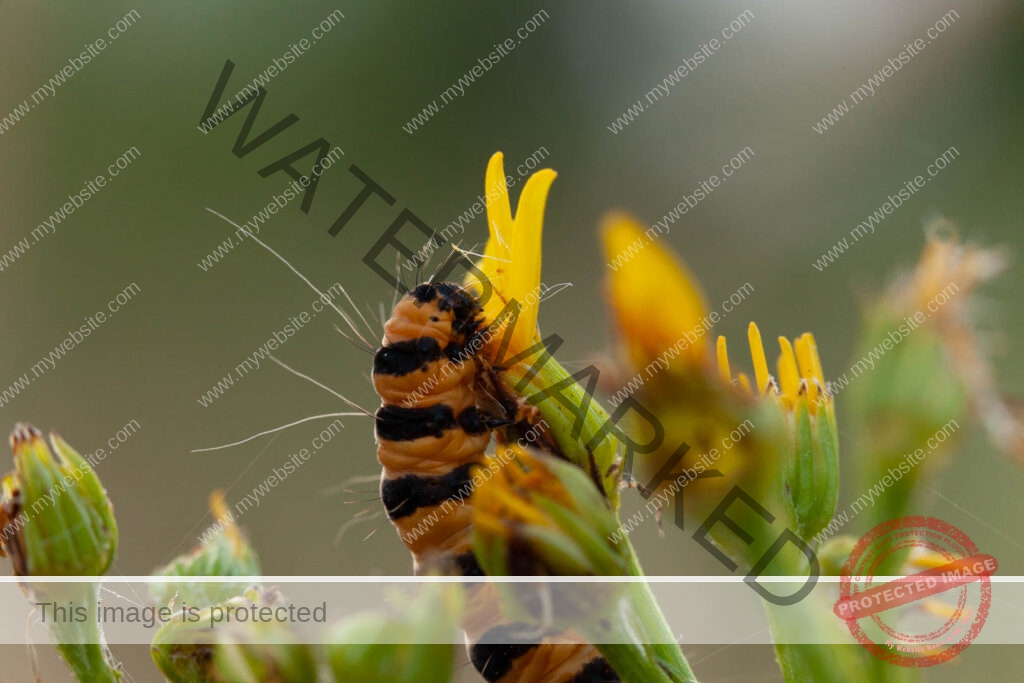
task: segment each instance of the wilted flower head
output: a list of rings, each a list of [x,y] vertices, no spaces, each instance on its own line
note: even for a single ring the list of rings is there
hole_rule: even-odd
[[[913,501],[917,481],[942,466],[957,438],[945,438],[975,416],[988,432],[997,447],[1018,458],[1024,458],[1024,427],[1002,396],[978,329],[979,310],[976,289],[1006,268],[1007,260],[1002,252],[962,243],[951,226],[940,218],[928,224],[924,249],[914,271],[900,278],[864,309],[864,329],[855,354],[871,361],[872,368],[850,383],[848,402],[860,436],[854,443],[861,487],[871,488],[883,473],[896,480],[883,499],[866,514],[864,524],[870,526],[906,514]]]
[[[90,464],[56,434],[51,434],[50,449],[37,429],[31,425],[17,424],[11,434],[10,441],[16,470],[4,477],[0,491],[0,555],[10,556],[15,574],[23,576],[70,575],[98,576],[104,574],[113,561],[117,549],[118,535],[110,501]]]
[[[950,365],[943,371],[952,374],[962,385],[978,417],[998,447],[1020,459],[1024,459],[1024,426],[1002,398],[994,371],[978,338],[975,289],[1001,273],[1008,266],[1008,257],[1001,251],[963,243],[958,239],[955,227],[940,217],[926,227],[926,244],[912,277],[898,281],[879,303],[881,310],[890,307],[906,316],[922,312],[927,316],[925,323],[941,340]]]
[[[1003,252],[960,242],[955,226],[938,216],[925,227],[926,243],[918,263],[910,276],[902,278],[894,284],[887,299],[896,306],[912,312],[924,309],[930,301],[952,283],[956,284],[959,292],[969,294],[978,287],[1001,273],[1008,265],[1008,259]],[[965,297],[955,301],[951,298],[932,312],[936,325],[961,325],[970,321],[968,310],[970,303]]]
[[[593,481],[579,468],[551,456],[513,446],[514,458],[503,466],[489,468],[493,475],[473,491],[472,498],[474,535],[477,558],[488,575],[509,575],[612,576],[627,574],[626,547],[618,547],[609,540],[619,527],[607,500],[599,493]]]

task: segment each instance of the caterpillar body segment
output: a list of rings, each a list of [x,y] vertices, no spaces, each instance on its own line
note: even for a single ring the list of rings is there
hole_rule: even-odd
[[[538,422],[537,409],[505,389],[495,369],[475,351],[481,347],[474,342],[485,330],[481,307],[470,293],[454,283],[429,283],[420,285],[401,298],[386,324],[382,346],[375,352],[372,379],[382,404],[374,416],[378,458],[382,467],[381,494],[386,513],[412,555],[416,574],[435,572],[465,576],[483,576],[473,552],[472,511],[469,504],[475,468],[484,467],[485,453],[493,435],[503,444],[531,430],[538,435],[535,446],[557,454],[553,439]],[[471,661],[486,681],[497,683],[617,683],[619,679],[595,648],[573,632],[538,634],[535,626],[513,623],[500,614],[498,590],[487,584],[467,585],[467,608],[462,625],[467,637]]]

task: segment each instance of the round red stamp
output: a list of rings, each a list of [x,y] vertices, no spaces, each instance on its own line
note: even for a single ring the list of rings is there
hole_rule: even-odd
[[[931,517],[911,516],[881,523],[857,542],[844,567],[840,585],[840,596],[834,607],[834,613],[845,621],[855,639],[881,660],[905,667],[927,667],[943,663],[957,656],[976,638],[987,618],[991,601],[991,576],[999,566],[994,557],[980,553],[976,545],[961,531],[947,523]],[[912,553],[929,557],[930,567],[920,572],[905,576],[892,576]]]

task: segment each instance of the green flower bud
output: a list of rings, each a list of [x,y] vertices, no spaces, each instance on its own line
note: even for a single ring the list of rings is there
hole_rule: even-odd
[[[844,566],[858,539],[853,536],[843,535],[830,538],[816,549],[822,573],[826,576],[841,576]]]
[[[196,623],[187,623],[177,619],[162,626],[155,635],[150,647],[151,657],[163,676],[171,683],[208,683],[215,680],[212,662],[214,657],[215,635],[208,627],[203,626],[203,621]],[[200,617],[209,623],[209,610],[200,613]]]
[[[205,540],[188,553],[178,557],[165,566],[153,572],[155,576],[185,577],[199,576],[259,576],[261,571],[257,555],[235,522],[233,516],[225,503],[223,491],[215,491],[210,498],[210,505],[215,521],[201,537]],[[250,583],[169,582],[152,584],[150,589],[154,599],[159,604],[168,604],[176,595],[189,606],[208,607],[243,593]]]
[[[328,634],[327,656],[334,679],[339,683],[447,683],[453,676],[455,650],[454,639],[457,616],[460,610],[461,597],[458,592],[458,586],[450,584],[427,584],[418,599],[401,598],[392,601],[401,608],[401,614],[366,613],[354,616],[332,627]]]
[[[15,576],[98,576],[106,573],[116,554],[118,535],[110,501],[91,465],[58,436],[51,434],[52,453],[37,428],[18,423],[10,436],[15,468],[0,484],[0,555],[10,556]],[[54,646],[78,680],[84,683],[116,683],[123,676],[105,644],[95,615],[99,592],[96,583],[35,583],[30,581],[21,586],[32,604],[78,605],[85,609],[86,620],[50,620],[47,625]]]
[[[311,648],[307,645],[296,642],[283,624],[273,622],[253,624],[243,633],[236,629],[219,634],[217,645],[214,652],[214,666],[216,679],[225,683],[312,683],[317,681],[316,665]],[[238,636],[250,639],[248,642]]]
[[[219,623],[213,628],[215,610],[220,617],[228,608],[275,607],[281,605],[280,596],[274,589],[251,588],[242,595],[187,615],[177,612],[174,619],[165,624],[157,631],[151,644],[151,658],[170,683],[249,683],[269,681],[280,683],[305,683],[317,680],[316,667],[311,650],[307,645],[297,643],[286,625],[276,622],[241,622]]]
[[[0,555],[9,555],[16,575],[26,576],[71,575],[103,575],[113,561],[117,549],[118,535],[110,501],[91,465],[58,436],[51,434],[52,453],[37,429],[29,425],[17,424],[10,439],[16,470],[4,478],[0,492]]]

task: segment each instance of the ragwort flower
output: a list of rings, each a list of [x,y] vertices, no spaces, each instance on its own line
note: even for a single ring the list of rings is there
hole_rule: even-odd
[[[777,363],[777,380],[770,375],[760,333],[755,323],[751,322],[748,328],[748,338],[754,369],[754,387],[743,372],[738,375],[736,384],[742,392],[775,402],[781,411],[789,432],[792,448],[784,458],[784,478],[786,498],[791,502],[798,527],[797,534],[807,542],[829,523],[836,509],[839,483],[838,440],[833,400],[824,380],[816,343],[811,333],[805,333],[792,341],[784,337],[778,337],[780,352]],[[722,381],[733,384],[725,336],[718,336],[716,348],[718,367]]]
[[[515,218],[512,214],[501,152],[490,158],[485,179],[489,237],[476,269],[467,276],[466,286],[483,300],[483,319],[488,329],[481,355],[501,370],[500,377],[507,393],[520,396],[526,413],[539,413],[556,441],[561,454],[602,482],[603,493],[617,509],[619,492],[618,443],[613,437],[590,443],[608,421],[608,416],[586,390],[588,376],[596,377],[598,371],[594,367],[572,375],[554,358],[542,339],[537,324],[541,294],[541,249],[544,212],[548,191],[557,174],[549,169],[540,170],[528,179],[522,191]]]
[[[552,169],[539,170],[528,179],[523,189],[516,214],[513,219],[502,155],[499,151],[489,160],[485,180],[485,194],[491,201],[486,204],[489,238],[477,266],[490,285],[492,294],[484,304],[484,318],[489,323],[494,322],[510,301],[519,303],[519,318],[511,335],[506,355],[513,357],[540,341],[537,325],[541,278],[543,218],[548,192],[557,175]],[[494,327],[494,341],[486,348],[495,355],[508,320]],[[480,275],[470,273],[466,284],[479,293],[486,290]]]
[[[625,215],[613,214],[604,225],[604,245],[609,262],[615,265],[608,280],[608,296],[615,319],[625,366],[635,373],[629,387],[638,387],[631,395],[658,416],[668,432],[661,450],[653,455],[647,469],[655,472],[684,441],[693,453],[681,462],[684,472],[696,472],[704,477],[684,498],[701,513],[707,513],[737,484],[774,514],[792,522],[798,535],[806,541],[828,521],[835,509],[838,487],[837,444],[833,403],[827,391],[813,337],[806,333],[793,342],[781,336],[777,380],[770,375],[759,330],[752,322],[748,334],[754,371],[753,380],[741,372],[734,379],[723,336],[712,346],[711,333],[723,314],[708,310],[702,288],[682,261],[649,237],[635,221]],[[711,535],[728,554],[749,564],[762,551],[761,544],[743,545],[727,530],[717,533],[713,527]]]

